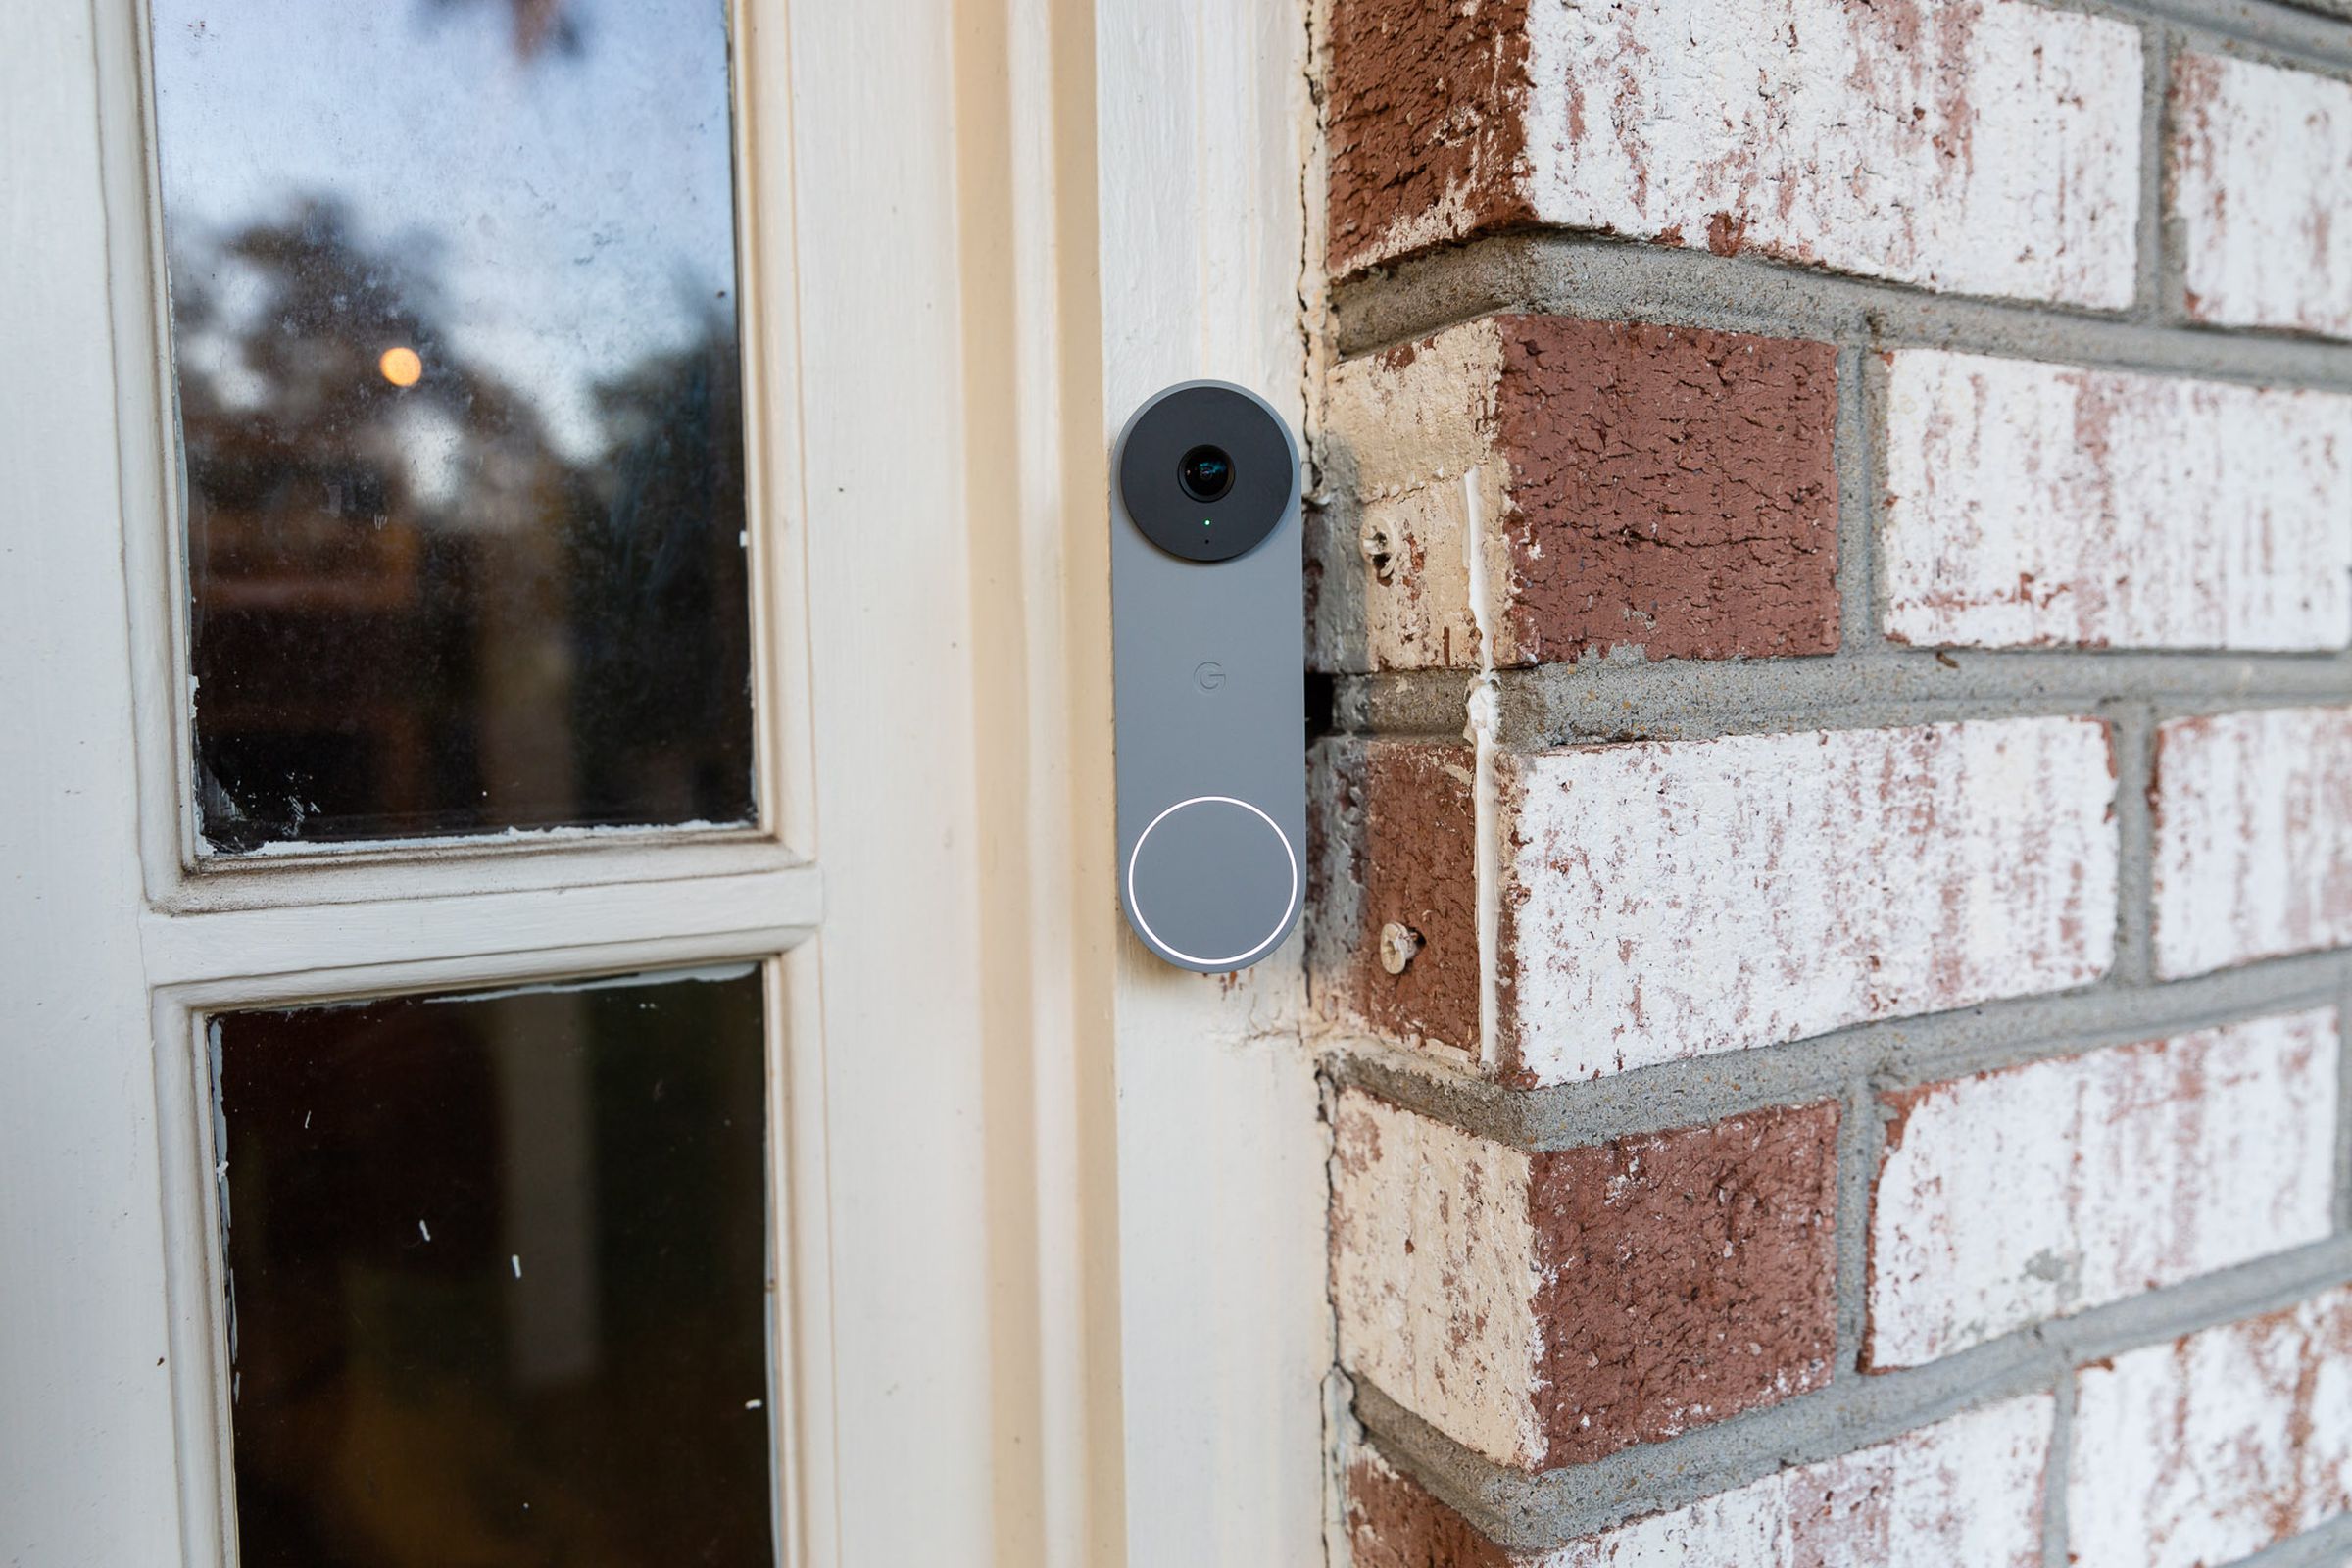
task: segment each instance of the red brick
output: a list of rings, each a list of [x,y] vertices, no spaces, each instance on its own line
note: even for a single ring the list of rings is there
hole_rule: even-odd
[[[1339,668],[1477,667],[1485,643],[1494,664],[1528,664],[1633,647],[1652,658],[1762,657],[1828,653],[1838,646],[1835,347],[1744,334],[1530,316],[1487,318],[1338,368],[1327,422],[1335,457],[1353,476],[1365,564],[1363,628],[1325,629],[1323,658]]]
[[[1376,740],[1328,742],[1318,767],[1318,794],[1327,799],[1326,831],[1345,841],[1342,858],[1316,854],[1317,866],[1330,866],[1310,907],[1310,970],[1326,1016],[1358,1019],[1384,1036],[1474,1061],[1480,1041],[1480,965],[1476,912],[1474,753],[1470,747]],[[1382,961],[1383,939],[1393,928],[1414,945],[1401,972],[1391,973]]]
[[[1494,1460],[1533,1470],[1585,1461],[1773,1403],[1828,1382],[1835,1342],[1836,1104],[1758,1111],[1709,1126],[1622,1138],[1591,1149],[1526,1153],[1349,1089],[1336,1113],[1332,1233],[1342,1361],[1388,1394]]]
[[[1346,270],[1377,232],[1408,214],[1444,214],[1443,227],[1461,234],[1508,226],[1534,217],[1516,176],[1526,160],[1527,0],[1497,0],[1474,6],[1342,0],[1333,7],[1326,119],[1330,195],[1329,260],[1334,271]]]
[[[1394,1467],[1376,1451],[1366,1447],[1353,1456],[1347,1471],[1346,1519],[1353,1568],[1517,1568],[1536,1559],[1529,1554],[1509,1552],[1470,1522]]]

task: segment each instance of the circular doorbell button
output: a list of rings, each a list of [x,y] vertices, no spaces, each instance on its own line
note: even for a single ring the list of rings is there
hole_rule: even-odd
[[[1148,824],[1130,852],[1127,873],[1128,906],[1139,931],[1164,955],[1186,964],[1211,970],[1240,967],[1255,960],[1286,932],[1299,893],[1299,866],[1294,847],[1266,811],[1235,797],[1202,795],[1166,808]]]
[[[1195,563],[1219,563],[1244,555],[1265,539],[1290,508],[1298,481],[1292,446],[1277,419],[1258,401],[1226,386],[1186,386],[1166,394],[1138,415],[1125,438],[1118,478],[1121,500],[1141,533],[1165,552]]]

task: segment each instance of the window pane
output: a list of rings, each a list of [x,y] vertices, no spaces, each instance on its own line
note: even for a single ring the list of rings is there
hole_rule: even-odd
[[[773,1564],[761,978],[749,970],[719,977],[653,976],[606,986],[221,1015],[213,1021],[231,1321],[235,1499],[243,1568],[504,1568],[688,1563],[723,1568]]]
[[[186,480],[198,802],[202,834],[213,849],[572,825],[744,822],[754,814],[749,624],[726,27],[722,0],[154,0],[160,162]]]

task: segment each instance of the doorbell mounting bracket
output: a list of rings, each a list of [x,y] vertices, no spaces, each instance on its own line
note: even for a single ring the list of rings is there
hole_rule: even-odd
[[[1204,973],[1238,970],[1263,959],[1290,933],[1299,915],[1305,888],[1304,653],[1299,451],[1284,420],[1265,400],[1239,386],[1201,379],[1164,389],[1136,410],[1119,436],[1111,464],[1111,549],[1119,894],[1131,927],[1153,953],[1174,965]]]

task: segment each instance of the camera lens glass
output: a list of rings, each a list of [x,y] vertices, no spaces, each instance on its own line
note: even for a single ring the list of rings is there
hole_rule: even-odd
[[[1220,499],[1231,489],[1234,482],[1234,468],[1231,457],[1222,449],[1212,445],[1198,445],[1184,452],[1179,468],[1179,481],[1187,496],[1197,502],[1207,503]]]
[[[1167,389],[1139,411],[1122,433],[1114,461],[1120,510],[1146,540],[1170,556],[1203,565],[1234,560],[1260,546],[1295,511],[1299,483],[1297,452],[1280,418],[1270,407],[1239,388],[1211,382],[1197,382]]]

